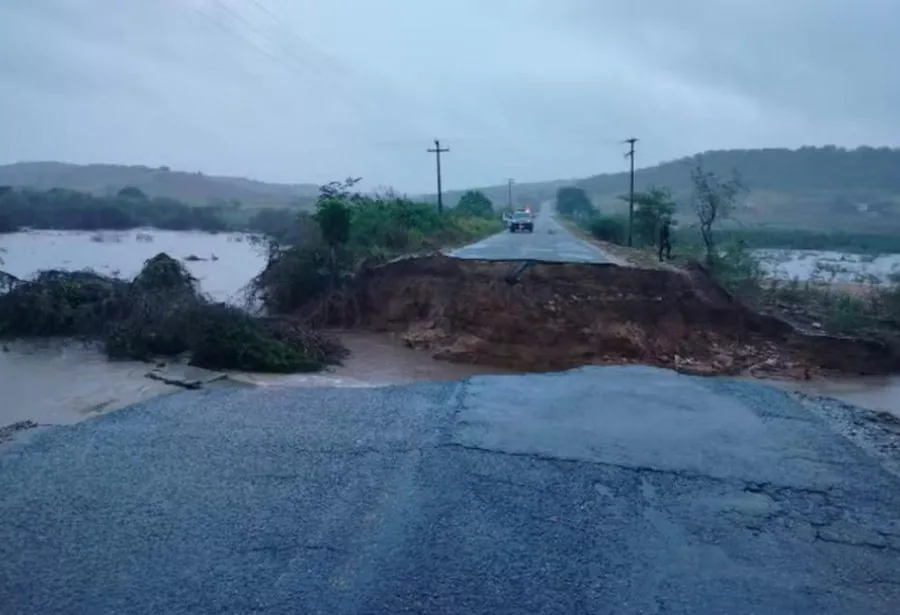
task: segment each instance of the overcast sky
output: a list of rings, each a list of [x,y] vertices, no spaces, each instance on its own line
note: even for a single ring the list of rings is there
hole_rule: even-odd
[[[502,183],[509,176],[521,181],[576,177],[625,169],[621,139],[637,136],[639,167],[709,149],[817,144],[894,145],[900,140],[900,0],[297,0],[0,0],[0,161],[53,160],[157,165],[286,182],[322,182],[351,175],[364,176],[367,186],[392,186],[410,193],[434,188],[434,157],[425,152],[435,137],[451,148],[443,164],[446,188]]]

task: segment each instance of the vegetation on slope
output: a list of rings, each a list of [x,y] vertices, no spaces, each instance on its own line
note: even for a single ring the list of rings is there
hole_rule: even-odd
[[[212,369],[235,369],[275,373],[314,371],[338,360],[343,351],[336,342],[311,330],[298,322],[284,319],[254,317],[235,307],[209,301],[198,290],[196,283],[181,263],[161,252],[146,262],[141,272],[131,282],[86,271],[42,271],[32,279],[13,283],[9,291],[0,295],[0,338],[63,337],[99,342],[110,357],[145,360],[158,356],[189,355],[191,364]]]
[[[0,233],[15,232],[23,228],[65,230],[124,230],[145,227],[179,231],[198,230],[211,232],[228,231],[249,231],[265,235],[281,243],[292,243],[309,233],[308,227],[315,226],[311,211],[275,207],[251,209],[235,202],[224,205],[193,206],[170,198],[149,197],[136,187],[127,186],[113,196],[103,197],[65,189],[37,190],[0,186]],[[461,206],[452,210],[449,218],[437,227],[412,220],[413,227],[427,234],[447,231],[445,223],[466,224],[463,220],[482,225],[493,216],[493,205],[481,192],[471,191]],[[409,212],[435,210],[435,205],[415,202],[392,193],[369,196],[366,216],[357,216],[357,227],[368,224],[370,228],[381,215],[394,215],[396,207],[385,209],[385,203],[405,203]],[[374,245],[383,245],[389,250],[395,250],[392,237],[374,237],[367,231],[361,229],[357,236]],[[452,241],[452,237],[435,236],[436,245],[445,240]]]
[[[0,166],[0,184],[21,188],[30,188],[42,191],[58,188],[83,192],[101,197],[114,195],[122,188],[133,186],[149,196],[176,200],[194,205],[225,204],[237,199],[249,207],[285,207],[301,203],[308,208],[316,198],[318,187],[311,184],[274,184],[235,177],[211,176],[197,172],[193,173],[172,170],[167,167],[156,167],[103,164],[80,165],[55,162],[25,162]]]
[[[852,149],[828,146],[824,147],[803,147],[798,149],[776,148],[711,151],[635,171],[635,189],[643,190],[650,186],[665,186],[674,192],[692,191],[691,173],[698,157],[702,159],[704,168],[718,175],[727,175],[737,168],[747,184],[757,190],[793,192],[806,191],[890,191],[900,194],[900,176],[895,172],[900,164],[900,149],[863,147]],[[581,180],[575,185],[593,194],[620,194],[628,190],[629,174],[624,172],[599,175]]]
[[[750,249],[773,240],[764,231],[736,230],[727,226],[748,189],[736,176],[726,180],[697,161],[690,174],[693,186],[684,208],[693,211],[696,220],[687,231],[677,229],[673,238],[677,263],[702,261],[713,278],[736,297],[763,310],[780,314],[799,324],[836,333],[881,340],[889,339],[900,350],[900,285],[857,285],[852,292],[827,284],[794,280],[789,282],[768,279],[760,262]],[[568,187],[558,190],[556,209],[598,240],[626,246],[628,234],[628,216],[602,214],[591,202],[586,192],[581,188]],[[646,263],[656,259],[661,221],[674,215],[676,204],[668,188],[652,187],[636,192],[632,247],[653,254],[632,259]],[[810,233],[798,235],[810,242],[808,247],[833,247],[836,236],[824,237]],[[861,237],[844,234],[845,247],[858,247]],[[881,247],[896,246],[889,237],[880,237]]]
[[[636,190],[643,191],[652,186],[666,186],[681,204],[687,204],[693,189],[690,172],[698,160],[702,160],[704,168],[722,177],[738,171],[749,191],[724,227],[775,227],[773,236],[782,241],[792,238],[783,229],[804,229],[825,237],[839,230],[852,234],[881,235],[900,231],[900,179],[896,172],[900,162],[900,149],[864,147],[852,150],[834,147],[805,147],[796,150],[774,149],[714,151],[640,170],[635,173]],[[619,196],[628,191],[629,177],[627,172],[586,178],[574,185],[587,191],[594,202],[607,211],[621,210]],[[693,213],[689,207],[679,207],[680,219],[690,219]]]
[[[389,193],[373,196],[366,196],[352,190],[357,180],[350,179],[343,182],[334,182],[323,187],[312,218],[318,224],[310,225],[303,214],[296,219],[307,230],[293,233],[294,239],[287,250],[275,241],[270,246],[267,266],[251,283],[251,296],[262,303],[270,313],[293,313],[299,310],[315,322],[347,321],[354,307],[343,290],[344,283],[352,276],[362,262],[383,261],[402,254],[434,250],[445,247],[465,244],[501,230],[502,223],[487,199],[476,192],[469,196],[470,205],[448,210],[441,216],[431,204],[417,202]]]
[[[692,186],[690,172],[699,157],[705,168],[719,176],[728,176],[736,169],[750,190],[723,228],[747,233],[746,240],[767,247],[808,247],[851,246],[855,249],[878,244],[885,235],[900,235],[900,156],[900,149],[863,147],[850,149],[829,146],[815,147],[711,151],[635,171],[636,191],[643,192],[654,186],[664,187],[670,192],[677,206],[676,217],[685,229],[693,223],[694,215],[689,205]],[[513,200],[525,204],[551,199],[560,187],[580,188],[604,214],[616,216],[626,214],[626,206],[620,197],[629,191],[629,174],[623,161],[622,172],[602,174],[578,180],[523,183],[513,186]],[[506,202],[507,185],[486,187],[482,191],[497,202]],[[454,202],[462,193],[449,193],[446,202]],[[804,235],[791,233],[796,229],[805,231]]]
[[[501,222],[484,196],[473,192],[469,205],[439,215],[434,207],[391,194],[365,196],[352,191],[356,179],[324,185],[318,198],[316,212],[272,215],[268,220],[269,258],[267,267],[251,284],[250,294],[261,301],[270,317],[256,317],[238,308],[205,299],[184,266],[163,253],[149,260],[135,280],[128,281],[87,271],[41,271],[31,280],[22,281],[0,271],[0,338],[73,337],[100,342],[110,357],[139,359],[186,354],[194,365],[215,369],[235,369],[266,372],[314,371],[340,358],[343,350],[334,340],[316,333],[312,325],[326,323],[343,305],[343,284],[363,260],[383,260],[400,254],[466,243],[501,229]],[[20,208],[2,210],[52,228],[82,228],[93,221],[101,227],[110,220],[121,220],[119,228],[127,228],[141,215],[154,216],[158,226],[181,229],[197,221],[185,217],[198,208],[152,210],[154,201],[130,189],[111,200],[63,191],[72,201],[35,200],[35,211],[29,212],[21,200],[12,201]],[[5,196],[18,199],[23,193],[9,190]],[[221,220],[210,216],[210,224],[221,224]]]

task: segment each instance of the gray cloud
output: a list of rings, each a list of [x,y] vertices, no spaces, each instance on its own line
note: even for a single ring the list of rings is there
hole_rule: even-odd
[[[900,4],[893,0],[783,0],[779,3],[742,0],[645,0],[637,4],[596,0],[457,0],[451,3],[416,0],[157,0],[150,2],[44,0],[2,3],[0,13],[0,160],[49,159],[153,164],[284,181],[323,181],[352,174],[365,176],[371,185],[392,185],[411,192],[432,188],[434,160],[424,152],[436,135],[452,148],[445,167],[448,187],[501,182],[510,175],[522,181],[576,176],[624,168],[620,139],[640,136],[639,161],[648,164],[706,149],[811,144],[895,144],[900,136],[900,78],[893,64],[900,51]]]

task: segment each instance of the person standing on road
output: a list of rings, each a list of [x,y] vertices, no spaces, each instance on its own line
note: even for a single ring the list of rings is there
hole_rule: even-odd
[[[662,263],[664,259],[663,255],[665,250],[665,260],[671,260],[671,222],[669,217],[665,217],[662,221],[659,237],[659,250],[658,254],[659,260]]]

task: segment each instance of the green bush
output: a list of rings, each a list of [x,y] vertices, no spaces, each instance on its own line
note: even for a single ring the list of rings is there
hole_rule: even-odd
[[[590,218],[587,223],[587,229],[595,239],[620,245],[624,245],[627,241],[627,234],[628,224],[626,219],[616,216],[608,216],[597,214]]]
[[[16,282],[10,290],[0,296],[0,336],[7,338],[47,337],[77,337],[100,342],[110,358],[149,360],[157,356],[189,354],[192,364],[213,369],[233,369],[279,373],[317,370],[341,357],[343,351],[336,342],[312,332],[301,323],[274,323],[271,319],[257,318],[235,307],[210,303],[198,291],[196,281],[179,262],[163,253],[146,262],[141,272],[131,283],[90,272],[44,271],[31,280]]]
[[[741,243],[730,243],[725,246],[720,255],[713,257],[708,263],[710,272],[715,280],[724,288],[730,292],[741,295],[746,298],[755,297],[763,283],[764,271],[758,259]]]
[[[349,213],[349,233],[330,246],[320,239],[312,237],[286,248],[271,245],[267,266],[249,285],[250,298],[260,301],[270,314],[290,313],[312,305],[329,303],[344,281],[353,276],[357,266],[363,260],[384,260],[406,253],[412,253],[468,243],[503,229],[499,218],[485,216],[478,207],[478,215],[472,215],[466,208],[439,213],[434,204],[418,202],[392,194],[365,196],[349,191],[355,181],[331,183],[322,190],[319,212],[323,203]],[[322,224],[332,223],[320,216]],[[332,313],[323,308],[318,314]]]
[[[213,369],[225,369],[279,373],[312,372],[322,368],[324,362],[308,355],[304,346],[275,338],[262,326],[259,321],[240,309],[223,304],[201,305],[192,316],[196,323],[189,331],[189,345],[191,353],[191,363]]]

